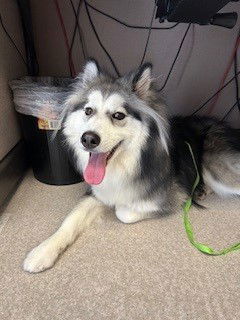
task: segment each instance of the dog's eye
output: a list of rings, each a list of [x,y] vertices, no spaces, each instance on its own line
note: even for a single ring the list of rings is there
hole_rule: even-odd
[[[122,120],[127,116],[125,114],[120,112],[115,112],[117,113],[112,114],[112,118],[116,119],[117,120]]]
[[[85,110],[85,114],[87,115],[91,115],[93,113],[93,109],[89,107],[88,106]]]

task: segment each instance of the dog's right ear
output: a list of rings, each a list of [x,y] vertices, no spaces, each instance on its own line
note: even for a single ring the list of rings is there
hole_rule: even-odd
[[[100,71],[97,62],[93,59],[89,59],[86,63],[84,67],[83,73],[82,74],[82,78],[83,84],[86,84],[94,80],[100,73]]]

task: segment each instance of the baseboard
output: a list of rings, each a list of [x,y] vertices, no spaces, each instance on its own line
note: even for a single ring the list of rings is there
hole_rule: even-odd
[[[29,164],[28,163],[25,150],[25,143],[21,140],[0,162],[0,207],[2,207],[5,203],[12,195],[18,183],[23,176]]]

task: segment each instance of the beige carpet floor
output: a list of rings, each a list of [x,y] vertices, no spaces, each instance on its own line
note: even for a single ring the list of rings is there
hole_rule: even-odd
[[[113,214],[107,214],[101,223],[93,227],[70,248],[63,255],[52,269],[39,274],[27,274],[22,269],[22,263],[26,253],[32,248],[51,234],[60,224],[66,215],[81,197],[82,184],[60,187],[44,185],[33,178],[29,172],[0,218],[0,320],[61,320],[96,320],[100,319],[123,320],[229,320],[240,319],[240,250],[221,257],[210,257],[199,252],[189,244],[183,226],[181,213],[131,225],[124,225],[117,220]],[[240,241],[240,199],[220,200],[215,196],[210,196],[204,203],[209,209],[200,211],[195,209],[191,212],[191,218],[198,239],[216,248],[220,248],[232,243]]]

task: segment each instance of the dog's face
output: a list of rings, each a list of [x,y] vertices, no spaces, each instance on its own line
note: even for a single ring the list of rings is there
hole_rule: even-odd
[[[108,153],[110,152],[124,142],[125,144],[130,143],[132,137],[141,126],[140,118],[138,119],[128,112],[129,108],[123,95],[117,92],[110,92],[106,94],[100,89],[95,88],[91,90],[86,97],[86,101],[81,104],[80,108],[76,107],[76,109],[69,115],[65,125],[65,131],[69,130],[74,131],[78,140],[79,147],[91,153]]]
[[[70,145],[75,151],[79,148],[89,152],[89,161],[84,173],[85,180],[90,184],[99,184],[103,180],[107,164],[123,150],[133,148],[137,140],[144,140],[148,133],[148,129],[143,115],[139,109],[139,105],[144,104],[144,100],[147,99],[148,91],[151,84],[151,67],[149,64],[144,66],[134,75],[124,78],[115,80],[101,73],[93,60],[87,63],[76,87],[76,91],[70,96],[67,103],[71,106],[64,122],[64,133]]]

